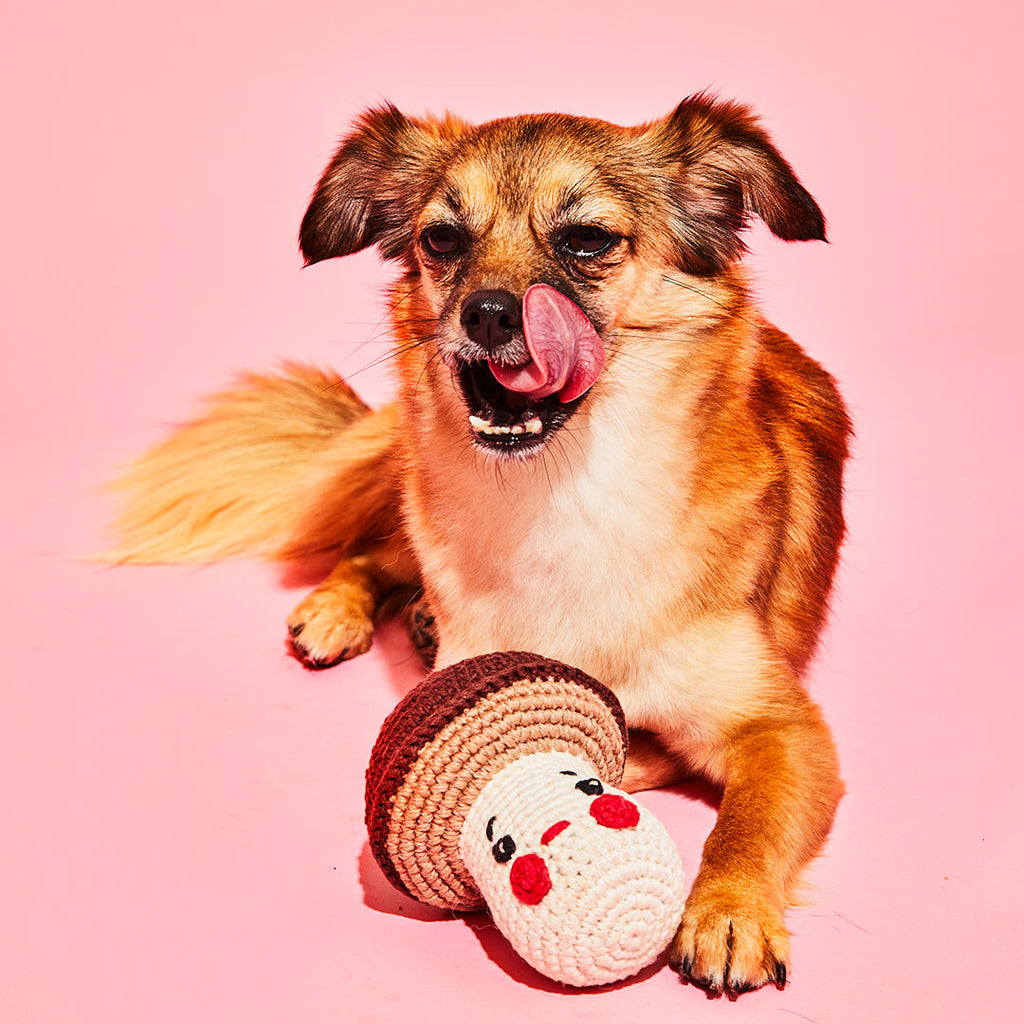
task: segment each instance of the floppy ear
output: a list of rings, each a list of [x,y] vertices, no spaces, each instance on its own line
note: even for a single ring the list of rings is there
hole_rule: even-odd
[[[307,266],[329,258],[351,254],[377,242],[385,258],[399,258],[411,242],[412,222],[416,205],[424,191],[432,150],[430,125],[410,119],[391,104],[365,111],[350,135],[345,138],[321,176],[300,228],[299,244]]]
[[[654,126],[659,147],[677,167],[670,200],[673,210],[673,229],[679,244],[680,267],[694,274],[716,274],[744,253],[745,246],[739,235],[752,214],[757,214],[776,236],[786,240],[826,240],[824,215],[746,106],[733,103],[720,103],[703,93],[685,99],[668,118]]]

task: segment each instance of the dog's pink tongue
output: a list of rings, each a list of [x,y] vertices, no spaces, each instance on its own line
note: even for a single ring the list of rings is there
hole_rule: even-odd
[[[522,315],[525,338],[532,360],[522,367],[506,368],[491,361],[490,368],[497,381],[508,390],[522,393],[534,398],[541,398],[557,393],[563,403],[571,401],[583,394],[594,384],[603,367],[605,357],[603,343],[590,321],[578,306],[556,289],[544,284],[534,284],[528,288],[523,297]]]

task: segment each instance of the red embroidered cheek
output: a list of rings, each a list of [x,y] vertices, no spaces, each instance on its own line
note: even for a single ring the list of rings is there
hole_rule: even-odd
[[[513,893],[522,903],[533,906],[539,904],[551,888],[551,880],[545,861],[536,854],[527,854],[515,859],[510,872],[510,882]]]
[[[601,825],[609,828],[618,829],[634,828],[638,823],[640,816],[638,805],[620,795],[614,794],[604,794],[594,799],[590,806],[590,814]]]

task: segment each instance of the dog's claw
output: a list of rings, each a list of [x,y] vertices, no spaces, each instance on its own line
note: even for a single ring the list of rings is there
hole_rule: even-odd
[[[786,958],[788,943],[781,907],[765,901],[751,901],[749,894],[735,893],[729,885],[714,881],[709,884],[697,884],[691,893],[680,929],[673,944],[670,961],[682,978],[703,989],[713,998],[725,994],[730,1000],[768,984],[783,988],[787,978]]]
[[[293,652],[306,668],[324,669],[365,652],[372,645],[373,623],[358,603],[343,600],[347,594],[343,591],[325,589],[315,591],[300,603],[287,620],[288,641]]]
[[[306,669],[319,670],[332,667],[345,659],[348,652],[348,648],[343,649],[339,655],[331,658],[319,658],[313,655],[309,650],[299,643],[292,642],[290,645],[292,652]]]
[[[435,619],[426,601],[421,598],[406,609],[406,622],[412,642],[426,667],[432,668],[436,659],[438,641],[435,629]]]

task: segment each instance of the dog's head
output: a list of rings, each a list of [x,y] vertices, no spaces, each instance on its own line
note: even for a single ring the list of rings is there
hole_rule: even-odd
[[[421,340],[436,347],[464,407],[475,444],[494,454],[519,457],[537,452],[585,401],[626,307],[636,294],[660,284],[668,272],[710,279],[722,274],[744,251],[741,233],[751,215],[758,215],[778,237],[789,240],[825,239],[822,212],[746,108],[699,95],[682,102],[666,119],[631,128],[565,115],[526,115],[474,126],[455,119],[413,119],[390,106],[368,111],[341,145],[322,176],[302,224],[299,241],[307,264],[352,253],[375,243],[386,258],[402,261],[430,315],[419,319]]]

